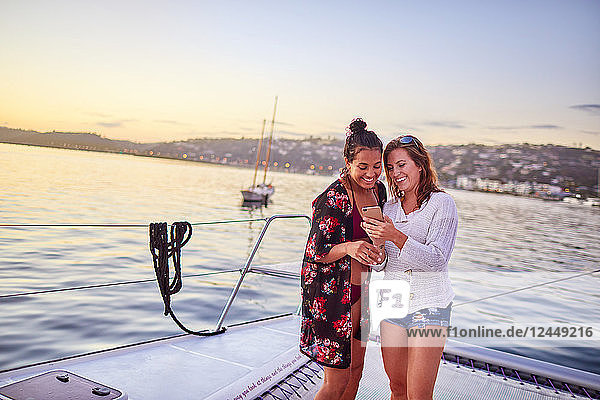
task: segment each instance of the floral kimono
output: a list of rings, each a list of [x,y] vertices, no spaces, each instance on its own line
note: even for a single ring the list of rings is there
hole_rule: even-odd
[[[300,344],[300,351],[323,366],[338,368],[346,368],[350,366],[352,324],[351,319],[351,298],[350,294],[351,260],[349,255],[328,264],[322,263],[318,260],[327,254],[335,245],[352,240],[353,233],[352,204],[341,179],[338,179],[312,202],[313,213],[312,224],[305,251],[301,275],[302,297],[302,320]],[[378,197],[380,207],[386,200],[385,186],[378,181],[377,185]],[[368,329],[368,319],[364,314],[361,319],[361,327]],[[366,294],[363,289],[363,299]]]

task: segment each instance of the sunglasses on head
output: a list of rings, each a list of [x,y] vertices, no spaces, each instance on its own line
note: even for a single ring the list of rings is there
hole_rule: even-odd
[[[413,144],[417,147],[421,147],[423,146],[421,142],[415,137],[411,135],[404,135],[406,136],[402,136],[399,140],[400,143],[405,145],[409,145]]]
[[[415,137],[411,135],[405,135],[398,139],[401,145],[410,146],[410,145],[414,145],[417,151],[421,152],[422,154],[423,150],[423,146],[419,140]]]

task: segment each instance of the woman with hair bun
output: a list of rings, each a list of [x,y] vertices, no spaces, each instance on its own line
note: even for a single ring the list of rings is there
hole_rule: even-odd
[[[383,157],[388,186],[393,198],[384,205],[384,223],[367,217],[363,226],[373,240],[384,240],[387,257],[385,265],[385,280],[395,279],[409,282],[408,315],[385,319],[380,324],[381,348],[385,370],[389,378],[392,394],[391,399],[432,399],[439,363],[445,343],[445,330],[449,325],[452,303],[454,295],[448,275],[448,263],[455,243],[458,221],[457,209],[451,196],[440,189],[437,184],[437,177],[431,157],[420,141],[415,136],[405,135],[393,140],[386,146]]]
[[[361,293],[365,293],[369,269],[368,265],[381,263],[385,260],[383,250],[373,245],[361,226],[363,219],[361,211],[364,206],[382,206],[387,199],[384,185],[378,179],[381,173],[383,144],[374,132],[366,130],[367,124],[361,119],[354,119],[349,126],[344,149],[345,166],[340,177],[312,202],[313,218],[304,256],[301,278],[302,294],[302,317],[300,351],[324,367],[325,374],[323,385],[316,395],[315,400],[336,399],[355,399],[364,363],[365,345],[361,341],[360,327],[368,332],[368,316],[361,314]]]

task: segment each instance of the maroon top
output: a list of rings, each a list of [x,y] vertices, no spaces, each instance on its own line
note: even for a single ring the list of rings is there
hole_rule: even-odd
[[[363,221],[362,217],[355,202],[353,197],[353,207],[352,211],[353,227],[353,240],[367,238],[369,237],[362,227],[361,224]]]

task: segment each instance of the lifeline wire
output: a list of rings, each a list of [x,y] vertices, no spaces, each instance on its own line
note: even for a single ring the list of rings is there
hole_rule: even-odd
[[[122,227],[132,228],[145,227],[148,225],[132,224],[0,224],[0,228],[55,227]],[[455,304],[454,307],[482,301],[542,286],[600,272],[600,268],[596,270],[587,272],[555,280],[529,286],[464,302]],[[0,298],[15,297],[25,295],[64,291],[67,290],[74,290],[117,285],[121,284],[138,283],[145,282],[145,280],[138,281],[122,282],[110,284],[104,284],[81,287],[58,289],[43,291],[5,295],[0,295]],[[257,218],[255,219],[247,219],[235,220],[217,221],[194,223],[192,224],[185,222],[189,228],[191,237],[191,226],[195,226],[219,224],[242,222],[266,221],[270,218]],[[176,276],[176,280],[180,280],[182,275]],[[167,270],[167,282],[168,280],[168,268]],[[174,280],[174,284],[181,284],[176,282]],[[151,231],[154,224],[151,224]],[[184,244],[187,243],[188,237]],[[189,275],[192,276],[199,276],[197,275]],[[178,326],[180,323],[177,320]]]
[[[153,282],[156,279],[154,279],[149,279],[128,281],[114,282],[99,284],[83,286],[72,287],[52,289],[29,292],[15,293],[14,294],[0,295],[0,299],[5,298],[26,296],[68,291],[80,290],[123,285]],[[181,277],[196,277],[242,271],[238,268],[236,269],[226,270],[202,273],[185,275]]]
[[[501,293],[488,296],[481,298],[468,301],[460,303],[452,306],[455,307],[471,303],[473,303],[498,297],[517,292],[534,288],[554,283],[571,279],[582,276],[589,275],[600,272],[600,268],[596,270],[587,272],[570,276],[565,278],[562,278],[551,281],[545,282],[538,284],[528,286]]]
[[[103,227],[112,228],[110,227],[119,228],[145,228],[149,225],[143,224],[0,224],[0,228],[12,228],[45,227],[65,227],[69,228],[82,227]],[[265,221],[269,218],[257,218],[253,219],[245,219],[235,220],[215,221],[203,222],[188,224],[194,226],[208,225],[232,223]]]

